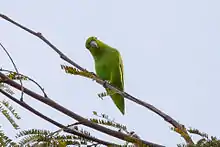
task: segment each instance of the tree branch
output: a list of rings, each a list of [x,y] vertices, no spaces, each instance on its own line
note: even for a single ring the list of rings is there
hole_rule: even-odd
[[[0,89],[0,92],[7,97],[16,103],[28,110],[36,115],[49,122],[53,124],[62,129],[62,130],[71,134],[73,134],[87,139],[98,143],[101,144],[108,146],[110,145],[115,146],[120,146],[106,141],[101,140],[97,138],[90,136],[84,134],[69,128],[69,127],[63,125],[44,115],[27,104],[25,102],[17,100],[16,98],[4,91],[5,90]]]
[[[1,42],[0,45],[5,52],[9,58],[17,74],[19,74],[18,70],[15,63],[7,50],[3,45]],[[20,98],[23,102],[23,89],[22,87],[21,93],[21,98]],[[19,80],[21,85],[23,88],[23,84],[21,79]]]
[[[108,88],[113,90],[120,94],[126,98],[132,101],[149,109],[160,116],[166,121],[171,124],[175,128],[182,131],[185,135],[184,136],[185,141],[189,144],[194,144],[191,138],[188,134],[185,127],[181,124],[171,117],[150,104],[140,100],[136,98],[125,92],[123,92],[116,88],[111,85],[112,84],[107,83],[99,78],[94,74],[91,74],[91,78],[95,80],[96,80],[96,82],[102,85],[104,85]],[[35,36],[39,38],[51,47],[54,51],[58,53],[62,59],[74,66],[80,70],[84,72],[85,72],[92,73],[90,72],[80,66],[69,58],[64,54],[55,46],[40,33],[32,30],[14,21],[8,17],[2,14],[0,14],[1,17],[6,20],[19,27]]]
[[[27,76],[23,74],[14,72],[14,71],[9,70],[1,68],[0,67],[0,71],[11,73],[16,73],[16,75],[22,76],[22,77],[26,78],[38,86],[43,93],[44,95],[44,97],[48,97],[45,91],[44,92],[44,88],[37,82],[33,79],[28,76]]]
[[[6,16],[0,13],[0,17],[10,22],[20,28],[26,31],[39,38],[53,49],[60,57],[61,58],[70,64],[74,66],[80,70],[84,72],[92,73],[91,74],[91,78],[95,80],[98,83],[102,85],[104,85],[108,88],[115,91],[123,96],[129,100],[130,100],[149,109],[163,118],[166,122],[170,123],[173,127],[179,130],[184,133],[184,135],[183,137],[188,144],[194,144],[186,129],[183,125],[179,123],[174,119],[165,113],[158,109],[152,105],[136,98],[125,92],[121,91],[113,86],[111,84],[107,83],[99,78],[93,73],[88,71],[73,61],[64,54],[55,46],[40,33],[38,32],[36,32],[18,23]]]
[[[143,140],[135,138],[125,134],[109,129],[100,125],[94,123],[75,113],[60,105],[51,99],[50,98],[46,98],[32,91],[25,87],[24,88],[24,93],[30,96],[35,99],[40,101],[57,110],[78,121],[82,124],[86,126],[94,129],[104,133],[122,140],[127,141],[133,143],[137,143],[141,145],[142,146],[147,145],[151,147],[162,147],[164,146],[160,145]],[[5,83],[19,90],[21,90],[21,85],[10,79],[2,73],[0,71],[0,77],[4,83]]]

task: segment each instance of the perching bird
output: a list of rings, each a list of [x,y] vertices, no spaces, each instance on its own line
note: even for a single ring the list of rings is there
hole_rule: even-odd
[[[95,37],[89,37],[86,42],[86,48],[89,50],[93,57],[95,62],[95,66],[96,74],[103,80],[105,80],[117,88],[122,91],[124,90],[123,65],[122,59],[120,54],[119,51],[114,48],[111,47],[99,40]],[[121,112],[124,116],[125,110],[124,97],[117,93],[107,88],[106,89],[107,93],[110,93],[110,95],[113,101],[117,107]]]

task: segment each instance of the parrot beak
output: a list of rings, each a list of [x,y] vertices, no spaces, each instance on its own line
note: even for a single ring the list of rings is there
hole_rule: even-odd
[[[90,44],[91,47],[98,48],[98,43],[97,45],[96,41],[91,41]]]

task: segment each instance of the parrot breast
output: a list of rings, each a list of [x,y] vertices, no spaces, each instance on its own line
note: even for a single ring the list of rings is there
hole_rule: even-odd
[[[111,66],[106,63],[107,62],[103,62],[99,63],[99,62],[95,64],[96,72],[97,75],[103,80],[110,80],[111,72]]]

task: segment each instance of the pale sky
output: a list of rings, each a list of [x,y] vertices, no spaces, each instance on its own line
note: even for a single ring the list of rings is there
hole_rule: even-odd
[[[119,1],[115,0],[107,1],[96,0],[92,1],[84,0],[60,1],[56,0],[20,1],[1,1],[0,12],[8,16],[30,28],[40,32],[63,52],[76,62],[90,71],[94,71],[94,65],[93,58],[85,47],[85,40],[90,36],[96,36],[106,43],[120,51],[124,62],[125,91],[138,98],[155,106],[188,127],[196,128],[211,135],[219,136],[218,127],[220,123],[218,115],[220,99],[220,57],[220,18],[220,0],[191,0],[179,1],[171,0],[163,1],[135,0]],[[0,24],[0,40],[11,54],[20,72],[33,78],[43,86],[50,98],[69,109],[85,117],[92,117],[92,111],[103,112],[137,133],[142,139],[167,146],[172,147],[184,141],[179,135],[169,129],[170,125],[154,113],[126,99],[126,115],[122,116],[109,97],[104,100],[98,98],[97,94],[104,91],[103,87],[90,80],[81,77],[65,74],[60,68],[60,64],[64,63],[54,51],[40,40],[9,23],[1,19]],[[34,128],[56,130],[56,127],[25,110],[16,104],[11,102],[22,118],[18,123],[22,129]],[[25,96],[25,101],[48,116],[63,124],[71,124],[73,120],[58,112]],[[13,69],[12,64],[1,48],[0,52],[1,56],[0,60],[2,68]],[[9,136],[14,136],[15,132],[7,121],[3,119],[0,124]],[[121,141],[111,138],[96,131],[93,135],[120,143]],[[33,84],[25,81],[25,86],[40,92]],[[2,95],[0,99],[5,99]]]

